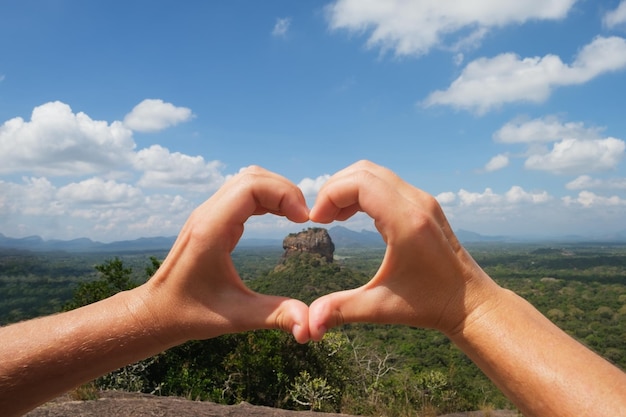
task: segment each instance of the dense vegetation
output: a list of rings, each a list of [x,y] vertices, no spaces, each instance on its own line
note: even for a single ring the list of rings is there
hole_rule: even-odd
[[[346,326],[331,333],[320,343],[297,344],[290,335],[277,331],[258,331],[187,343],[139,363],[127,366],[94,382],[98,387],[140,391],[234,404],[243,400],[256,404],[297,409],[301,408],[380,416],[419,416],[474,409],[506,408],[512,406],[493,385],[447,338],[434,331],[396,326],[361,324]],[[559,326],[622,368],[626,370],[626,246],[576,245],[555,246],[483,244],[468,247],[477,261],[502,285],[525,297]],[[110,259],[97,255],[39,254],[9,251],[0,254],[0,323],[7,323],[82,305],[143,283],[155,270],[164,254],[126,254]],[[314,256],[302,255],[277,265],[281,251],[273,248],[250,248],[235,251],[233,259],[247,285],[260,292],[296,297],[308,303],[322,294],[361,285],[375,272],[384,254],[382,250],[364,249],[342,250],[337,253],[337,262],[330,264]]]

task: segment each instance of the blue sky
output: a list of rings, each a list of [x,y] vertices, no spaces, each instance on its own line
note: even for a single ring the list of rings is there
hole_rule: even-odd
[[[7,0],[0,5],[0,233],[15,237],[33,235],[64,239],[84,236],[103,241],[176,234],[191,210],[214,192],[229,176],[254,163],[281,174],[300,186],[310,202],[328,176],[362,158],[390,167],[410,183],[438,197],[454,228],[494,235],[603,235],[626,229],[626,1],[551,0],[417,1],[388,0],[175,2],[154,0],[150,1]],[[302,227],[269,215],[252,219],[247,226],[247,236],[281,237]],[[364,215],[344,224],[356,230],[374,228]]]

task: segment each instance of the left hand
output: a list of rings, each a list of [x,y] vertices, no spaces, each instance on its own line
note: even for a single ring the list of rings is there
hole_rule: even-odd
[[[158,336],[172,345],[193,339],[206,339],[224,334],[263,328],[278,328],[292,333],[299,342],[309,341],[308,324],[308,308],[303,302],[287,298],[256,293],[245,286],[235,269],[230,255],[243,233],[245,221],[251,216],[269,213],[285,217],[299,224],[308,220],[308,210],[304,197],[298,187],[283,177],[258,167],[249,167],[233,177],[209,199],[195,210],[188,219],[170,252],[157,272],[146,284],[143,302],[151,312],[151,320],[157,320]]]

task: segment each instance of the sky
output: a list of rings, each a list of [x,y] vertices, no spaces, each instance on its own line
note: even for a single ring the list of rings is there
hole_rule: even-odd
[[[89,2],[78,0],[4,0],[0,5],[0,233],[12,237],[38,235],[48,239],[88,238],[105,242],[143,237],[176,235],[190,212],[245,166],[258,165],[282,175],[299,185],[311,206],[321,185],[334,173],[363,158],[388,167],[411,184],[437,197],[453,227],[483,234],[517,236],[608,235],[626,228],[626,0],[454,0],[214,1],[208,2],[152,0]],[[246,225],[247,237],[280,237],[303,228],[273,215],[253,217]],[[356,230],[374,230],[372,221],[362,214],[340,225]]]

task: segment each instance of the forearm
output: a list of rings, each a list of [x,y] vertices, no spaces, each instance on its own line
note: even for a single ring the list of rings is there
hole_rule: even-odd
[[[72,311],[16,324],[0,329],[0,408],[5,416],[18,415],[80,384],[125,365],[155,354],[169,347],[166,342],[156,339],[146,324],[150,320],[141,317],[142,311],[136,304],[141,298],[136,295],[143,289],[137,289],[132,292],[122,293],[100,302]]]
[[[449,336],[522,411],[525,416],[615,416],[626,415],[626,374],[570,337],[547,319],[527,302],[510,291],[502,290],[496,301],[471,316],[459,332]]]

